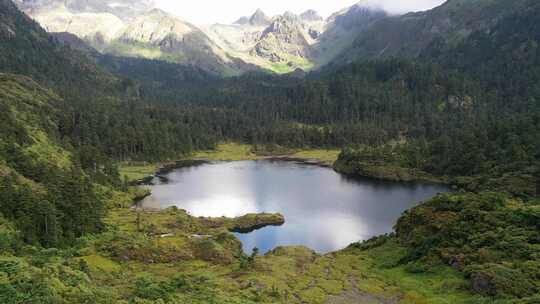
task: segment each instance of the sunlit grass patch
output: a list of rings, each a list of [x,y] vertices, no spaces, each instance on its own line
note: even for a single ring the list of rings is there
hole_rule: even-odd
[[[121,270],[121,266],[117,263],[112,260],[109,259],[99,255],[92,255],[88,256],[85,256],[80,259],[84,260],[93,271],[115,272]]]
[[[192,157],[206,159],[214,161],[228,161],[251,160],[263,159],[266,156],[270,156],[272,154],[266,155],[263,153],[255,153],[252,145],[236,143],[222,143],[217,146],[215,150],[203,151],[196,152]],[[292,158],[297,158],[315,160],[321,161],[330,165],[337,160],[340,150],[336,149],[331,149],[327,150],[323,149],[303,150],[296,150],[283,148],[282,150],[287,152],[273,153],[282,157],[285,154]]]
[[[317,160],[322,161],[330,165],[334,163],[338,158],[339,155],[341,151],[336,149],[327,150],[323,150],[322,149],[318,150],[305,150],[299,151],[292,155],[292,157],[296,158],[309,159],[313,159]]]
[[[252,152],[252,146],[250,145],[235,143],[223,143],[219,144],[215,150],[206,151],[202,151],[198,152],[193,155],[194,158],[202,158],[214,161],[228,161],[251,160],[261,159]]]
[[[143,179],[153,174],[157,171],[158,167],[156,164],[133,165],[128,163],[124,163],[119,166],[119,172],[121,177],[127,177],[127,181],[134,181]]]
[[[390,297],[400,293],[404,303],[428,303],[439,304],[462,303],[475,298],[468,290],[466,280],[462,274],[448,266],[442,265],[435,265],[423,272],[414,273],[408,270],[407,266],[398,263],[406,253],[405,249],[398,244],[394,240],[390,240],[378,247],[370,249],[364,252],[371,260],[371,264],[368,268],[368,274],[365,280],[359,282],[358,288],[367,292],[385,297]]]

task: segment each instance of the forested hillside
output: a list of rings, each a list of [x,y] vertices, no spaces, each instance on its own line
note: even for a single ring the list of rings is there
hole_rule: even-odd
[[[404,57],[412,59],[420,59],[426,49],[435,44],[446,44],[452,47],[470,38],[472,34],[480,32],[493,33],[492,28],[503,18],[518,14],[526,14],[537,2],[529,0],[503,1],[479,0],[470,1],[464,0],[448,0],[439,6],[427,11],[410,13],[381,19],[365,30],[359,33],[351,47],[343,52],[334,63],[340,64],[365,59],[386,59],[394,57]]]
[[[85,233],[98,231],[102,228],[101,219],[105,211],[104,201],[97,198],[89,178],[83,173],[73,153],[63,148],[60,143],[54,118],[57,114],[54,108],[59,103],[59,97],[48,90],[44,89],[27,77],[0,74],[0,98],[2,110],[2,118],[1,122],[2,138],[0,144],[2,205],[0,212],[10,220],[14,220],[22,235],[23,240],[31,244],[40,244],[46,246],[54,246],[71,241]],[[99,173],[105,175],[107,171]]]
[[[538,196],[540,185],[540,3],[530,0],[450,1],[432,11],[380,19],[360,35],[342,60],[316,73],[279,75],[254,72],[224,80],[194,67],[156,61],[91,54],[49,35],[8,0],[0,0],[0,303],[242,303],[333,303],[331,298],[372,300],[381,303],[468,303],[526,304],[539,302],[540,281]],[[195,151],[211,150],[225,140],[255,146],[249,151],[263,154],[300,148],[343,148],[334,168],[343,174],[388,180],[441,182],[452,185],[458,193],[443,194],[405,213],[397,223],[396,233],[353,245],[343,251],[321,256],[305,248],[279,248],[263,257],[247,256],[225,225],[235,220],[195,218],[176,208],[142,216],[127,209],[141,193],[119,174],[118,163],[172,161],[191,156]],[[403,38],[392,42],[384,56],[371,56],[384,45],[388,35]],[[166,230],[174,232],[172,239],[159,241]]]
[[[13,74],[1,74],[0,81],[1,130],[0,161],[2,168],[2,215],[14,221],[25,242],[50,246],[66,244],[83,235],[100,231],[107,201],[114,191],[120,190],[121,180],[114,161],[144,155],[154,158],[176,157],[193,149],[212,147],[219,136],[207,135],[211,127],[197,121],[196,108],[187,113],[177,108],[158,109],[140,102],[136,85],[126,79],[120,79],[107,72],[83,54],[59,44],[36,24],[23,14],[9,1],[1,1],[0,6],[0,50],[0,71]],[[197,127],[206,136],[191,138],[197,134]]]
[[[30,76],[44,87],[54,90],[62,99],[58,106],[62,109],[56,117],[57,131],[62,142],[71,144],[76,149],[81,149],[86,146],[97,148],[97,153],[90,153],[99,159],[100,155],[121,158],[136,157],[142,155],[158,158],[172,157],[195,148],[206,148],[212,145],[217,138],[209,131],[212,126],[206,123],[215,119],[204,119],[204,123],[197,123],[202,117],[211,117],[221,115],[208,110],[191,108],[187,109],[175,107],[158,108],[142,103],[138,85],[131,80],[114,76],[104,68],[99,66],[87,55],[60,43],[54,38],[50,36],[33,21],[19,11],[11,1],[3,0],[1,4],[0,23],[2,30],[0,37],[0,46],[2,53],[0,60],[0,71]],[[167,152],[150,151],[148,149],[160,149]],[[162,136],[153,136],[154,132],[159,132]],[[190,135],[185,131],[190,124]]]

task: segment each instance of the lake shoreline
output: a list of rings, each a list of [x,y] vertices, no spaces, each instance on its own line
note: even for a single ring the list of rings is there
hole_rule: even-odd
[[[391,232],[391,228],[401,213],[410,207],[441,192],[451,191],[446,187],[438,187],[437,185],[384,182],[373,179],[349,178],[316,161],[281,156],[249,161],[212,161],[201,159],[178,162],[161,171],[162,177],[153,179],[155,184],[147,187],[153,192],[152,196],[139,203],[137,207],[146,211],[157,212],[171,206],[186,210],[195,217],[203,217],[226,220],[235,218],[246,219],[243,225],[230,226],[229,232],[239,233],[247,252],[255,246],[264,252],[286,244],[300,244],[314,249],[318,252],[329,252],[343,248],[352,243],[373,236]],[[364,228],[346,233],[346,237],[335,235],[340,234],[330,222],[345,219],[351,225],[359,225]],[[255,230],[270,226],[281,226],[287,218],[287,223],[283,228],[271,229],[255,232],[256,236],[242,236]],[[263,212],[270,213],[281,212],[284,216],[278,217],[266,216]],[[392,206],[389,211],[381,202],[386,202]],[[190,169],[181,169],[192,164],[197,166]],[[307,241],[307,235],[314,235],[317,241],[312,238]],[[312,234],[320,229],[327,232]],[[313,187],[324,183],[325,187]]]
[[[182,159],[172,162],[165,163],[157,166],[157,170],[152,174],[140,179],[134,180],[130,182],[130,186],[139,186],[152,185],[152,180],[156,177],[163,180],[166,180],[166,174],[176,169],[198,166],[210,163],[225,162],[255,161],[277,161],[292,162],[305,165],[311,165],[331,169],[335,169],[332,163],[322,160],[314,158],[306,158],[296,157],[292,155],[263,156],[256,159],[251,159],[247,158],[245,159],[225,160],[227,159],[219,160],[215,160],[208,158],[199,158],[197,157]]]

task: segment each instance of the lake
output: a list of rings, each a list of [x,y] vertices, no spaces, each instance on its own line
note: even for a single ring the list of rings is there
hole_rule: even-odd
[[[367,179],[352,179],[337,173],[332,169],[293,162],[263,160],[257,161],[220,162],[176,169],[164,175],[166,179],[154,178],[151,188],[152,194],[141,202],[142,206],[149,208],[165,208],[173,206],[186,210],[194,216],[226,217],[237,217],[248,213],[279,212],[285,216],[286,223],[278,227],[266,227],[247,234],[235,234],[242,241],[245,251],[249,253],[256,246],[264,253],[278,246],[287,245],[304,245],[321,253],[325,253],[342,249],[355,242],[393,231],[393,227],[402,212],[439,193],[449,191],[448,187],[441,185],[414,183],[398,183]]]

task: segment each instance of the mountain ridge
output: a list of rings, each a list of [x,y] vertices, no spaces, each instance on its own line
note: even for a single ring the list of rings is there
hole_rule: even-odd
[[[354,43],[339,56],[343,60],[338,60],[338,63],[350,62],[361,58],[374,59],[388,58],[397,56],[402,57],[417,58],[433,43],[440,40],[454,45],[467,38],[471,33],[489,28],[497,22],[499,17],[526,8],[532,2],[527,0],[517,0],[510,4],[504,1],[492,1],[480,0],[472,3],[462,0],[449,0],[439,6],[427,11],[410,13],[398,16],[390,16],[377,21],[367,30],[362,32],[354,39]],[[462,9],[465,5],[466,9]]]
[[[261,9],[257,9],[251,16],[243,17],[229,25],[216,24],[208,27],[199,27],[153,7],[152,1],[140,0],[135,1],[133,8],[128,8],[125,1],[112,2],[112,0],[92,1],[75,0],[68,2],[53,0],[17,0],[19,7],[34,18],[50,32],[68,32],[76,35],[101,53],[118,56],[137,57],[163,60],[183,64],[197,64],[209,72],[224,75],[238,75],[257,68],[282,73],[292,72],[299,68],[309,70],[333,59],[334,55],[339,53],[346,43],[327,43],[325,48],[314,47],[329,28],[329,33],[341,36],[340,24],[332,24],[335,19],[324,20],[315,10],[308,10],[299,15],[288,12],[269,18]],[[331,52],[329,56],[322,54],[329,48],[340,48]],[[339,41],[349,40],[351,35],[347,35]],[[343,10],[342,14],[350,13],[351,8]],[[349,28],[344,31],[355,31]]]
[[[69,32],[75,34],[101,53],[112,55],[160,60],[186,65],[196,65],[216,75],[233,76],[257,69],[283,73],[293,72],[299,68],[308,71],[359,60],[368,60],[401,56],[413,58],[420,56],[434,43],[441,40],[447,43],[457,43],[472,32],[489,27],[500,10],[511,11],[524,6],[527,0],[518,0],[512,7],[499,1],[480,0],[471,4],[460,0],[450,0],[431,10],[400,15],[389,13],[372,0],[363,0],[324,19],[315,10],[307,10],[299,15],[289,12],[269,17],[259,8],[250,16],[243,17],[231,24],[217,24],[201,27],[192,24],[161,10],[149,8],[152,1],[136,0],[136,8],[127,10],[112,4],[111,0],[105,0],[106,8],[93,1],[74,0],[65,4],[52,0],[41,0],[29,1],[19,0],[19,5],[31,15],[50,32]],[[459,8],[468,5],[469,11]]]

